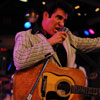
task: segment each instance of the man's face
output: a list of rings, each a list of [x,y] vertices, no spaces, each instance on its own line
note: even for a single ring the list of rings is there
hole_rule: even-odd
[[[43,20],[44,20],[42,24],[44,31],[46,31],[48,34],[53,35],[60,29],[64,27],[65,20],[69,17],[68,16],[62,9],[58,8],[57,8],[53,14],[52,13],[51,18],[47,12],[45,17],[45,14]]]

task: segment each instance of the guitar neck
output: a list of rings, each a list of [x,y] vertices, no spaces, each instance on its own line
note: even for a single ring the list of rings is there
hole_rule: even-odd
[[[71,86],[71,93],[78,94],[93,95],[95,96],[100,95],[100,88],[96,88],[88,87],[78,86],[74,85],[76,86]]]

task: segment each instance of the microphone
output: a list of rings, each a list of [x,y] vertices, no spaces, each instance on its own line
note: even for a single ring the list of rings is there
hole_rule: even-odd
[[[60,28],[59,31],[63,31],[67,33],[68,28],[64,27],[62,28]],[[59,45],[60,44],[56,44],[55,47],[55,52],[56,50]]]
[[[59,30],[60,31],[65,31],[66,29],[66,27],[64,27]]]
[[[59,31],[63,31],[67,33],[66,34],[70,32],[70,30],[66,27],[62,27],[64,28],[60,28]],[[59,45],[60,44],[56,44],[55,47],[55,52],[56,50]]]
[[[59,31],[63,31],[67,33],[68,33],[72,32],[66,27],[62,27],[64,28],[59,29]]]

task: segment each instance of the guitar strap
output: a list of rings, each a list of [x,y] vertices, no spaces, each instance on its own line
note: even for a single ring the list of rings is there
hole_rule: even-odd
[[[26,100],[31,100],[32,96],[33,93],[35,88],[39,81],[41,76],[42,76],[43,73],[45,68],[46,68],[46,66],[50,59],[50,56],[49,58],[45,60],[41,71],[35,83],[27,97]]]

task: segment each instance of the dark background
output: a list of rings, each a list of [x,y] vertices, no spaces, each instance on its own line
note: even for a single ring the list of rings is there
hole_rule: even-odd
[[[14,38],[17,32],[25,30],[24,26],[25,18],[25,14],[28,12],[26,11],[32,8],[38,11],[39,14],[41,14],[41,11],[45,5],[42,5],[42,0],[29,0],[27,3],[19,1],[20,0],[3,0],[1,1],[0,2],[0,68],[1,72],[2,70],[4,71],[0,73],[6,75],[12,75],[15,71],[15,67],[13,64],[13,52],[14,42]],[[83,38],[86,37],[92,38],[99,37],[100,37],[100,11],[96,12],[95,11],[95,10],[97,7],[100,8],[100,0],[65,0],[68,1],[73,7],[73,9],[76,5],[80,5],[80,8],[74,11],[74,12],[71,18],[70,17],[66,23],[66,26],[76,35]],[[93,59],[97,64],[99,66],[100,64],[100,52],[94,52],[86,54]],[[86,30],[90,29],[88,28],[92,28],[95,32],[95,34],[93,35],[90,34],[89,36],[84,35],[83,31]],[[96,80],[91,81],[91,85],[92,83],[95,87],[98,86],[99,88],[100,81],[95,79]],[[98,68],[94,66],[94,68],[87,65],[90,73],[91,72],[95,71],[99,68],[98,66]],[[83,64],[84,63],[86,63],[81,59],[83,58],[78,58],[78,61]],[[81,16],[78,16],[77,13],[80,12],[81,14]],[[11,63],[11,67],[9,71],[8,68],[10,65]],[[2,50],[2,49],[6,48],[6,51]],[[43,0],[47,2],[50,0]],[[84,15],[86,12],[86,16]]]
[[[36,9],[40,15],[42,8],[46,5],[42,5],[42,0],[30,0],[26,3],[27,2],[22,2],[18,0],[3,0],[5,1],[1,1],[0,6],[0,47],[6,47],[12,49],[14,44],[14,37],[17,32],[24,30],[25,14],[27,11],[28,10],[32,8]],[[96,8],[99,7],[100,7],[100,1],[98,0],[65,0],[68,1],[73,7],[73,9],[76,5],[80,5],[80,9],[75,10],[74,13],[71,18],[70,17],[66,23],[66,26],[75,34],[81,37],[86,37],[83,32],[86,29],[93,28],[95,32],[95,35],[90,35],[87,37],[98,37],[100,36],[99,32],[100,20],[100,11],[96,12],[95,11]],[[81,16],[78,16],[77,13],[80,12],[81,14]],[[47,2],[50,0],[44,0]],[[85,13],[87,14],[86,16],[84,15]]]
[[[22,2],[18,0],[3,0],[5,1],[1,1],[0,6],[0,47],[2,47],[4,46],[8,48],[12,49],[14,44],[14,38],[13,38],[16,34],[18,32],[24,30],[25,14],[28,12],[26,11],[32,8],[38,11],[39,14],[41,14],[41,12],[42,8],[46,5],[42,5],[42,0],[30,0],[26,3],[27,2]],[[76,5],[80,5],[80,8],[74,11],[74,13],[71,18],[70,17],[66,23],[66,26],[75,34],[81,37],[86,37],[83,32],[86,29],[93,28],[94,32],[95,30],[95,35],[91,35],[87,36],[93,38],[95,37],[99,37],[100,36],[99,32],[100,20],[100,11],[96,12],[95,11],[96,8],[99,7],[100,7],[100,1],[98,0],[65,0],[68,1],[73,7],[73,9]],[[81,14],[81,16],[78,16],[77,13],[80,12]],[[50,0],[43,0],[47,2]],[[6,41],[10,40],[9,43]],[[85,13],[87,14],[86,16],[84,15]]]

